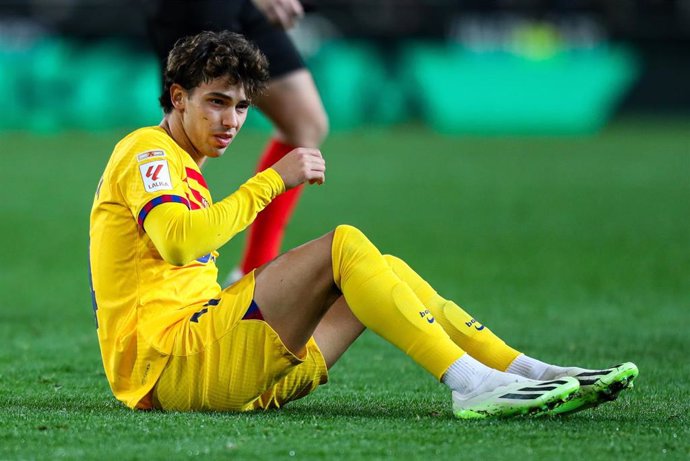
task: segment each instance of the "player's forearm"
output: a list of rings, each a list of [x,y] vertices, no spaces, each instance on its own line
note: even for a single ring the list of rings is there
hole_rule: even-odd
[[[167,203],[154,208],[147,217],[143,226],[164,260],[174,265],[182,266],[219,248],[253,222],[259,212],[269,204],[271,200],[284,191],[284,185],[279,175],[274,170],[269,169],[253,177],[232,194],[208,208],[197,210],[189,210],[178,204]]]

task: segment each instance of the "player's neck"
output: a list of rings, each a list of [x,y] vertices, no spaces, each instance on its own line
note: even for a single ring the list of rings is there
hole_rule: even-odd
[[[173,112],[166,115],[159,125],[181,148],[187,152],[197,165],[201,168],[206,159],[206,156],[202,154],[196,149],[186,133],[178,117],[177,118]]]

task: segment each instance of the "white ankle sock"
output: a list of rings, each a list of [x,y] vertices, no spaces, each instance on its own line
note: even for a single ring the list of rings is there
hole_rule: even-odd
[[[506,372],[516,374],[528,378],[538,380],[549,380],[566,372],[566,368],[549,364],[522,354],[520,354],[509,366]]]
[[[451,365],[442,378],[442,382],[455,391],[463,395],[476,394],[492,390],[499,386],[523,380],[520,376],[512,374],[500,372],[484,365],[466,353]]]

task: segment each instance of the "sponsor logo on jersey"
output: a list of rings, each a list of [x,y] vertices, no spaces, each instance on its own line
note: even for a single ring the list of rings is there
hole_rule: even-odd
[[[154,192],[162,190],[171,190],[173,189],[167,160],[158,160],[140,165],[139,166],[145,189],[148,192]]]
[[[141,153],[137,155],[137,159],[139,162],[155,157],[160,157],[165,156],[165,152],[161,150],[151,150],[153,151],[148,151]]]

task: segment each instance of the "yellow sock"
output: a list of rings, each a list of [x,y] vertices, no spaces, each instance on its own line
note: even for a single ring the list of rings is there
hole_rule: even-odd
[[[502,371],[506,370],[520,352],[512,348],[482,324],[478,322],[458,305],[440,296],[433,288],[402,260],[390,255],[384,255],[385,259],[397,276],[409,286],[418,298],[428,309],[454,342],[476,359],[489,367]]]
[[[406,353],[416,362],[440,380],[449,366],[464,354],[463,350],[454,342],[432,316],[410,287],[396,275],[376,247],[356,228],[349,226],[338,226],[334,234],[332,250],[334,281],[343,293],[353,313],[363,324]]]

